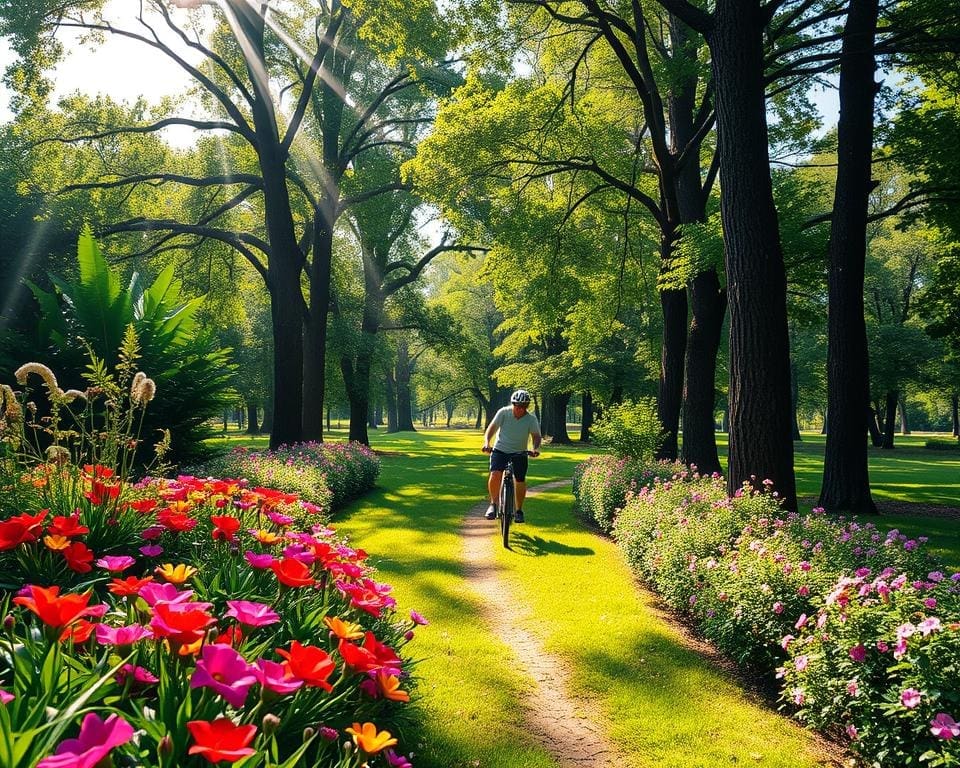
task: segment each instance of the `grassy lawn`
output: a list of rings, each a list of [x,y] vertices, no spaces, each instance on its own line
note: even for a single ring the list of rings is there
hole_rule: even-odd
[[[621,764],[630,766],[750,764],[796,768],[817,765],[819,752],[812,736],[745,695],[727,676],[688,648],[635,590],[633,580],[614,545],[582,529],[570,515],[571,495],[568,490],[546,494],[527,505],[534,523],[519,528],[515,552],[498,551],[498,572],[531,600],[527,628],[568,663],[574,686],[610,717],[609,740],[622,748]],[[480,435],[472,431],[436,431],[414,434],[373,436],[374,447],[383,452],[383,475],[376,491],[338,516],[335,526],[376,556],[382,578],[394,584],[402,607],[417,609],[431,620],[410,649],[419,654],[421,726],[412,734],[417,766],[552,766],[556,763],[524,733],[516,708],[520,695],[533,684],[513,665],[511,650],[489,633],[480,616],[480,605],[464,586],[458,530],[465,511],[483,499],[487,458],[479,453]],[[583,450],[556,447],[531,464],[531,485],[569,476],[575,464],[586,455]]]

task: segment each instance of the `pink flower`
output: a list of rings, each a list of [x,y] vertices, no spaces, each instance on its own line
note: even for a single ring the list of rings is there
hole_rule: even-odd
[[[807,655],[800,655],[795,658],[795,666],[797,671],[801,671],[805,670],[808,665],[809,660]]]
[[[162,554],[164,550],[162,546],[158,545],[146,545],[139,548],[139,550],[144,556],[149,557],[156,557]]]
[[[948,713],[940,712],[936,716],[930,723],[931,727],[931,733],[936,737],[945,740],[960,737],[960,726]]]
[[[936,608],[937,602],[936,598],[931,597],[923,599],[923,603],[927,609],[932,610]]]
[[[414,610],[410,610],[410,617],[414,624],[426,626],[430,623],[420,614]]]
[[[175,585],[168,583],[159,584],[159,583],[152,582],[145,585],[139,590],[138,594],[148,605],[152,607],[161,602],[172,603],[181,603],[189,601],[193,594],[193,590],[178,590]]]
[[[857,680],[853,680],[848,683],[847,687],[847,691],[850,696],[857,696],[859,692],[859,688]]]
[[[226,615],[237,620],[241,624],[252,627],[261,627],[280,622],[280,616],[268,605],[261,603],[245,601],[226,601],[229,608]]]
[[[795,638],[793,635],[789,634],[783,637],[780,644],[783,649],[786,651],[789,645]]]
[[[273,511],[267,513],[267,517],[271,522],[280,527],[286,527],[292,525],[295,521],[294,517]]]
[[[209,687],[222,697],[236,709],[244,705],[250,688],[258,681],[253,669],[237,651],[228,645],[218,644],[206,644],[202,650],[190,683],[190,688]]]
[[[274,557],[269,554],[259,554],[252,551],[247,551],[244,556],[248,562],[253,568],[262,570],[269,569],[274,562]]]
[[[97,642],[102,645],[125,646],[131,645],[139,640],[153,636],[152,630],[138,624],[120,627],[111,627],[105,624],[98,624],[95,629]]]
[[[0,689],[0,705],[5,705],[14,700],[15,696],[4,689]]]
[[[920,622],[916,629],[925,637],[934,632],[939,631],[942,627],[940,619],[936,617],[929,617]]]
[[[803,628],[807,622],[808,618],[806,613],[802,613],[795,624],[795,628],[799,630]]]
[[[133,736],[134,730],[130,724],[114,713],[104,720],[94,713],[89,713],[84,718],[77,738],[65,740],[59,744],[54,755],[43,759],[37,764],[37,768],[93,768],[103,760],[113,748],[127,743]]]
[[[900,696],[901,704],[908,709],[912,709],[919,705],[921,698],[921,692],[912,688],[908,688],[903,691]]]
[[[772,609],[774,613],[780,615],[783,611],[785,606],[781,601],[777,601],[773,604]]]
[[[118,685],[125,686],[129,678],[131,681],[131,687],[144,687],[158,683],[159,679],[148,670],[142,667],[127,663],[123,665],[116,673],[115,678]]]
[[[889,644],[882,640],[878,640],[876,644],[877,650],[881,652],[881,653],[885,653],[889,648]]]
[[[290,694],[302,687],[303,681],[289,673],[288,664],[275,662],[260,658],[252,669],[257,680],[264,689],[280,695]]]
[[[103,557],[96,561],[96,565],[109,571],[118,573],[123,571],[135,564],[135,558],[126,555],[118,556],[108,556]]]
[[[858,736],[858,731],[855,725],[851,724],[848,724],[845,729],[848,737],[852,740],[857,740]]]
[[[857,662],[864,662],[866,658],[866,648],[862,643],[849,648],[849,655],[851,659]]]

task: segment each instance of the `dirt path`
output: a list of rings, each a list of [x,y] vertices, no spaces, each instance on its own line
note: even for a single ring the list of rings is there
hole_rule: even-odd
[[[568,672],[560,659],[547,653],[538,639],[520,626],[529,613],[521,597],[507,589],[494,563],[494,547],[499,546],[499,539],[495,532],[496,523],[485,520],[483,514],[487,505],[483,503],[472,508],[462,525],[465,571],[468,584],[485,602],[484,617],[492,629],[513,651],[521,668],[535,681],[535,687],[524,703],[523,711],[524,723],[536,740],[554,756],[558,765],[597,768],[613,766],[614,751],[603,735],[602,720],[587,701],[575,699],[568,692]],[[528,495],[570,484],[565,480],[541,485],[528,491]]]

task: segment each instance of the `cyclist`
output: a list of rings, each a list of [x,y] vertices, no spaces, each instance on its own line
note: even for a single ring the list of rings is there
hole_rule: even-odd
[[[515,522],[524,523],[522,507],[526,491],[527,452],[528,442],[532,437],[533,447],[531,455],[538,456],[542,439],[539,422],[533,414],[528,412],[531,401],[530,393],[523,389],[517,389],[510,398],[511,405],[498,410],[484,433],[483,452],[490,453],[490,472],[488,480],[488,489],[490,504],[484,516],[489,520],[497,519],[497,501],[503,473],[512,454],[515,480],[516,500]],[[496,432],[496,440],[491,448],[491,441]]]

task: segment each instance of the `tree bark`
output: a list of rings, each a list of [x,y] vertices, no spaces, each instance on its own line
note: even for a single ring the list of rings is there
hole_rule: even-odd
[[[260,433],[260,427],[258,423],[258,404],[251,402],[247,402],[245,405],[247,413],[247,434],[255,435]]]
[[[785,270],[770,176],[763,59],[764,13],[759,0],[717,0],[709,39],[717,98],[718,142],[722,182],[721,211],[725,240],[725,252],[730,320],[729,341],[730,371],[730,421],[728,491],[732,496],[747,481],[758,483],[769,478],[789,511],[797,507],[790,423],[789,339],[787,326]]]
[[[832,417],[826,440],[823,477],[819,504],[827,510],[860,513],[877,513],[870,489],[867,446],[863,431],[863,413],[869,409],[869,358],[865,325],[863,295],[869,194],[873,187],[871,175],[874,99],[876,94],[874,43],[878,13],[878,0],[851,0],[844,34],[840,63],[840,115],[838,129],[838,166],[829,249],[828,304],[828,411]]]
[[[305,324],[305,349],[303,370],[304,394],[302,414],[303,436],[305,440],[323,441],[323,427],[326,363],[326,343],[331,294],[330,290],[333,249],[333,225],[329,211],[314,211],[313,257],[308,276],[310,288],[310,307]]]
[[[416,431],[412,419],[412,406],[410,390],[410,381],[413,364],[410,359],[407,343],[402,341],[398,345],[396,372],[397,404],[397,431]]]
[[[591,438],[590,434],[593,423],[593,406],[592,393],[586,390],[582,395],[582,413],[580,442],[590,442]]]
[[[958,437],[960,440],[960,395],[955,394],[951,396],[952,413],[953,435]]]
[[[791,394],[792,416],[792,434],[794,442],[802,440],[799,424],[798,410],[799,396],[799,387],[795,361],[791,359]]]
[[[882,416],[879,409],[872,404],[868,404],[867,409],[867,423],[872,445],[875,447],[881,447],[883,440],[881,428],[882,424],[881,420]]]
[[[394,433],[399,431],[398,422],[397,397],[396,393],[397,389],[392,367],[387,369],[385,390],[387,419],[387,433]]]
[[[901,395],[898,402],[898,409],[900,417],[900,433],[903,435],[907,435],[911,434],[908,421],[906,397],[903,393]]]
[[[570,398],[570,393],[549,393],[542,396],[541,430],[542,436],[550,436],[553,444],[568,444],[572,442],[568,434],[566,426],[566,408]]]
[[[716,356],[719,345],[726,300],[715,269],[697,273],[690,285],[691,324],[688,332],[685,385],[683,403],[683,461],[705,475],[722,472],[717,448],[715,430],[716,378]]]
[[[883,438],[881,448],[890,449],[894,448],[894,439],[896,416],[899,394],[898,390],[892,390],[887,392],[886,396]]]
[[[657,406],[659,419],[664,431],[664,440],[656,454],[658,460],[675,461],[678,457],[678,444],[679,422],[683,396],[685,350],[687,338],[687,295],[685,290],[664,290],[659,292],[663,321],[660,380]],[[661,247],[673,248],[668,242]]]

